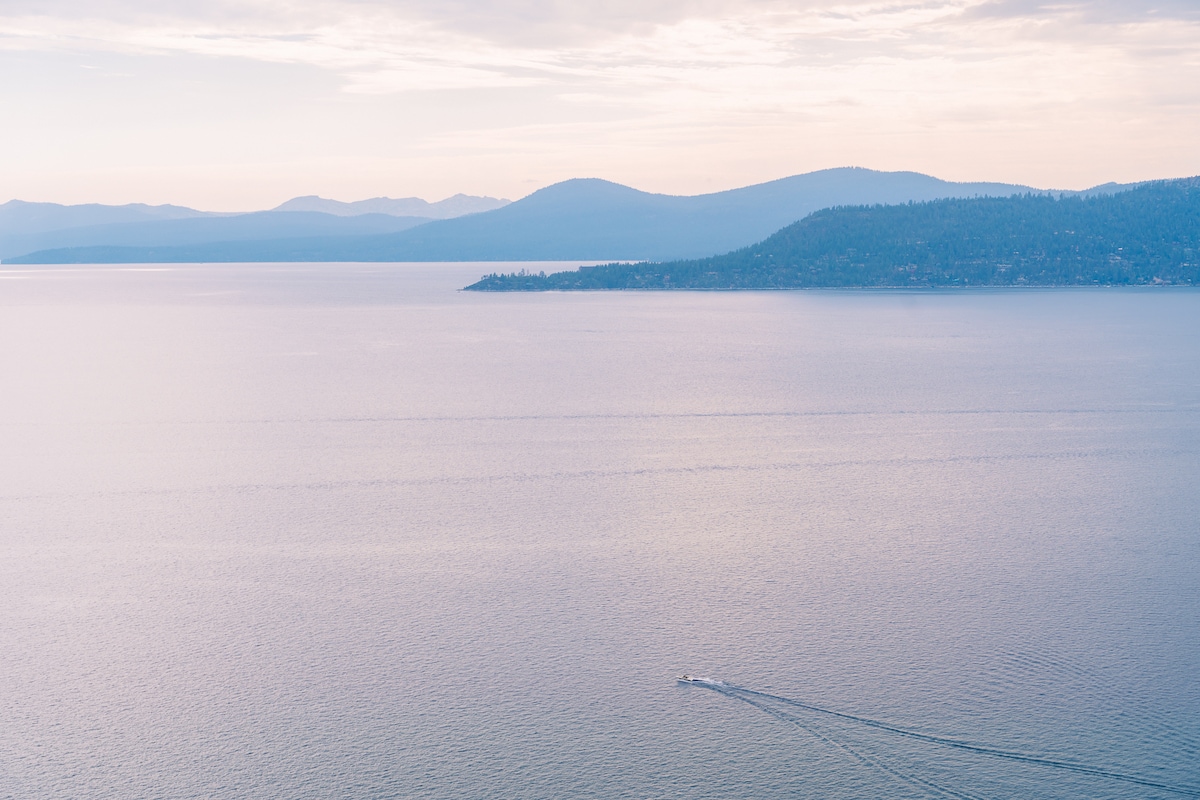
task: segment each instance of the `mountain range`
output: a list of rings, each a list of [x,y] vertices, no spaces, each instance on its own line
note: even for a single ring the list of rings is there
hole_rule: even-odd
[[[314,196],[297,197],[278,206],[273,211],[298,211],[317,212],[343,217],[370,214],[385,214],[394,216],[423,218],[427,220],[446,219],[493,210],[508,205],[510,200],[457,194],[449,198],[432,203],[419,198],[393,198],[381,197],[351,202],[342,202]]]
[[[432,204],[418,198],[376,198],[349,204],[313,196],[294,198],[269,211],[241,213],[206,212],[180,206],[133,204],[114,206],[95,204],[65,205],[14,200],[0,205],[0,260],[44,250],[104,246],[127,247],[174,247],[220,242],[231,243],[322,236],[343,237],[394,233],[428,222],[502,207],[509,201],[460,194]]]
[[[203,245],[219,242],[234,246],[243,243],[297,237],[333,236],[338,237],[385,234],[401,231],[429,222],[426,218],[370,214],[346,217],[308,211],[268,211],[226,216],[205,216],[85,226],[27,234],[15,233],[0,236],[0,245],[5,253],[69,252],[100,247],[133,248],[155,248]]]
[[[1200,284],[1200,177],[1148,183],[1119,193],[1095,193],[1086,196],[1022,195],[939,200],[920,203],[830,208],[818,211],[751,246],[708,258],[662,262],[616,263],[551,274],[491,274],[467,289],[491,291],[623,289],[766,289],[834,287],[1031,286],[1171,284]]]
[[[126,215],[142,214],[142,219],[35,232],[13,229],[4,223],[7,204],[0,207],[0,254],[6,263],[119,263],[273,261],[500,261],[585,260],[660,261],[706,257],[749,245],[819,209],[853,205],[898,204],[933,200],[1049,192],[1025,186],[996,183],[955,183],[912,172],[881,172],[859,168],[840,168],[804,174],[742,188],[695,196],[657,195],[599,179],[573,179],[549,186],[515,202],[458,196],[433,204],[412,198],[339,203],[314,197],[297,198],[271,211],[219,217],[176,207],[121,207]],[[459,215],[446,219],[391,214],[408,210]],[[1080,195],[1119,192],[1129,187],[1109,183]],[[145,219],[151,213],[167,218]]]

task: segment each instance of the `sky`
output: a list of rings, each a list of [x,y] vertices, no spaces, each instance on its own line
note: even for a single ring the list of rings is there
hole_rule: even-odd
[[[550,183],[573,177],[602,177],[649,191],[695,195],[839,165],[917,171],[952,180],[995,180],[1055,189],[1200,174],[1200,0],[1067,0],[844,0],[578,0],[0,0],[0,200],[173,203],[226,212],[271,207],[293,196],[315,194],[347,201],[376,196],[442,198],[459,192],[516,199]]]

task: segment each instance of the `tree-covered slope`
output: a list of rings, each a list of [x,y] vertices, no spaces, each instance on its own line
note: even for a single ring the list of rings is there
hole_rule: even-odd
[[[1160,283],[1200,284],[1200,177],[1151,183],[1119,194],[1060,198],[1034,194],[999,198],[954,199],[890,206],[832,208],[815,212],[754,245],[727,254],[698,260],[608,265],[549,275],[490,275],[468,288],[476,290],[566,290],[654,288],[735,289],[826,287],[1105,285]]]

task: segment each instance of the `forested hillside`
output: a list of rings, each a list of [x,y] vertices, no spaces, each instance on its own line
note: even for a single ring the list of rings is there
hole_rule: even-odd
[[[1162,283],[1200,284],[1200,178],[1156,182],[1113,195],[1060,197],[1028,194],[1002,198],[951,199],[891,206],[845,207],[820,210],[751,246],[711,258],[657,263],[613,264],[548,275],[491,274],[468,289],[496,291],[689,288],[694,289],[744,289],[827,287],[986,286],[1117,285]]]

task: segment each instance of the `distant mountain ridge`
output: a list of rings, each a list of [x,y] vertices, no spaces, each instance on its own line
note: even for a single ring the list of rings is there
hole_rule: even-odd
[[[15,234],[0,237],[0,254],[71,251],[105,247],[161,248],[202,246],[214,243],[236,244],[296,237],[345,237],[394,233],[429,222],[426,218],[403,217],[381,214],[366,214],[350,217],[340,217],[322,213],[293,211],[283,212],[268,211],[224,216],[208,216],[81,227],[25,235]]]
[[[1050,193],[1030,187],[996,183],[955,183],[912,172],[882,172],[852,167],[818,171],[736,189],[695,196],[657,195],[600,179],[573,179],[545,187],[517,201],[489,210],[387,230],[338,230],[336,219],[357,220],[314,209],[333,209],[340,213],[369,208],[387,198],[343,204],[317,198],[298,198],[279,207],[295,209],[308,206],[333,221],[296,233],[283,232],[276,226],[257,235],[220,236],[216,225],[210,238],[171,241],[167,235],[152,239],[146,229],[124,240],[111,231],[87,241],[67,237],[14,258],[12,248],[0,243],[4,263],[106,263],[270,261],[527,261],[590,260],[661,261],[704,257],[750,245],[819,209],[839,206],[917,202],[953,197],[1006,196],[1016,193]],[[1092,194],[1122,191],[1124,187],[1109,185],[1088,190]],[[276,210],[261,216],[297,212]]]
[[[200,211],[180,206],[133,204],[114,206],[97,204],[67,205],[14,200],[0,205],[0,260],[37,252],[103,247],[192,247],[200,244],[274,240],[282,238],[324,236],[343,237],[364,236],[398,232],[435,219],[450,218],[501,206],[508,201],[459,194],[433,204],[417,198],[398,200],[384,198],[348,203],[312,198],[296,198],[271,211],[237,213]],[[399,214],[406,208],[417,210],[422,214]]]
[[[163,205],[130,204],[117,206],[97,204],[67,205],[53,203],[12,200],[0,205],[0,235],[16,233],[31,234],[80,227],[212,216],[213,214],[179,206]]]
[[[826,287],[992,286],[1176,284],[1200,284],[1200,177],[1144,184],[1124,192],[1066,196],[1024,194],[998,198],[945,199],[914,204],[842,207],[820,210],[749,247],[705,259],[596,266],[548,275],[523,273],[487,276],[467,289],[490,291],[629,289],[756,289]]]
[[[699,257],[747,245],[819,208],[842,204],[904,202],[950,196],[992,195],[1035,190],[1028,187],[993,183],[954,183],[911,172],[884,173],[860,168],[841,168],[795,176],[752,186],[697,196],[677,196],[648,193],[600,179],[575,179],[555,184],[500,208],[445,220],[436,220],[400,232],[351,236],[321,235],[263,238],[252,248],[232,240],[181,243],[177,251],[165,242],[76,242],[4,260],[8,263],[75,263],[98,262],[297,260],[320,261],[454,261],[652,259]]]
[[[340,260],[451,261],[605,259],[635,260],[698,257],[751,243],[821,207],[865,202],[889,203],[949,196],[966,196],[1033,191],[1028,187],[999,184],[955,184],[915,173],[883,173],[857,168],[845,168],[805,174],[742,188],[696,196],[652,194],[600,179],[573,179],[549,186],[496,211],[433,223],[341,251]]]
[[[460,193],[440,201],[429,202],[417,197],[403,198],[378,197],[360,201],[344,202],[319,197],[314,195],[294,198],[277,207],[272,211],[300,211],[317,212],[339,216],[353,216],[367,214],[384,214],[403,217],[421,217],[429,219],[446,219],[493,210],[508,205],[511,201],[499,198],[471,196]]]

